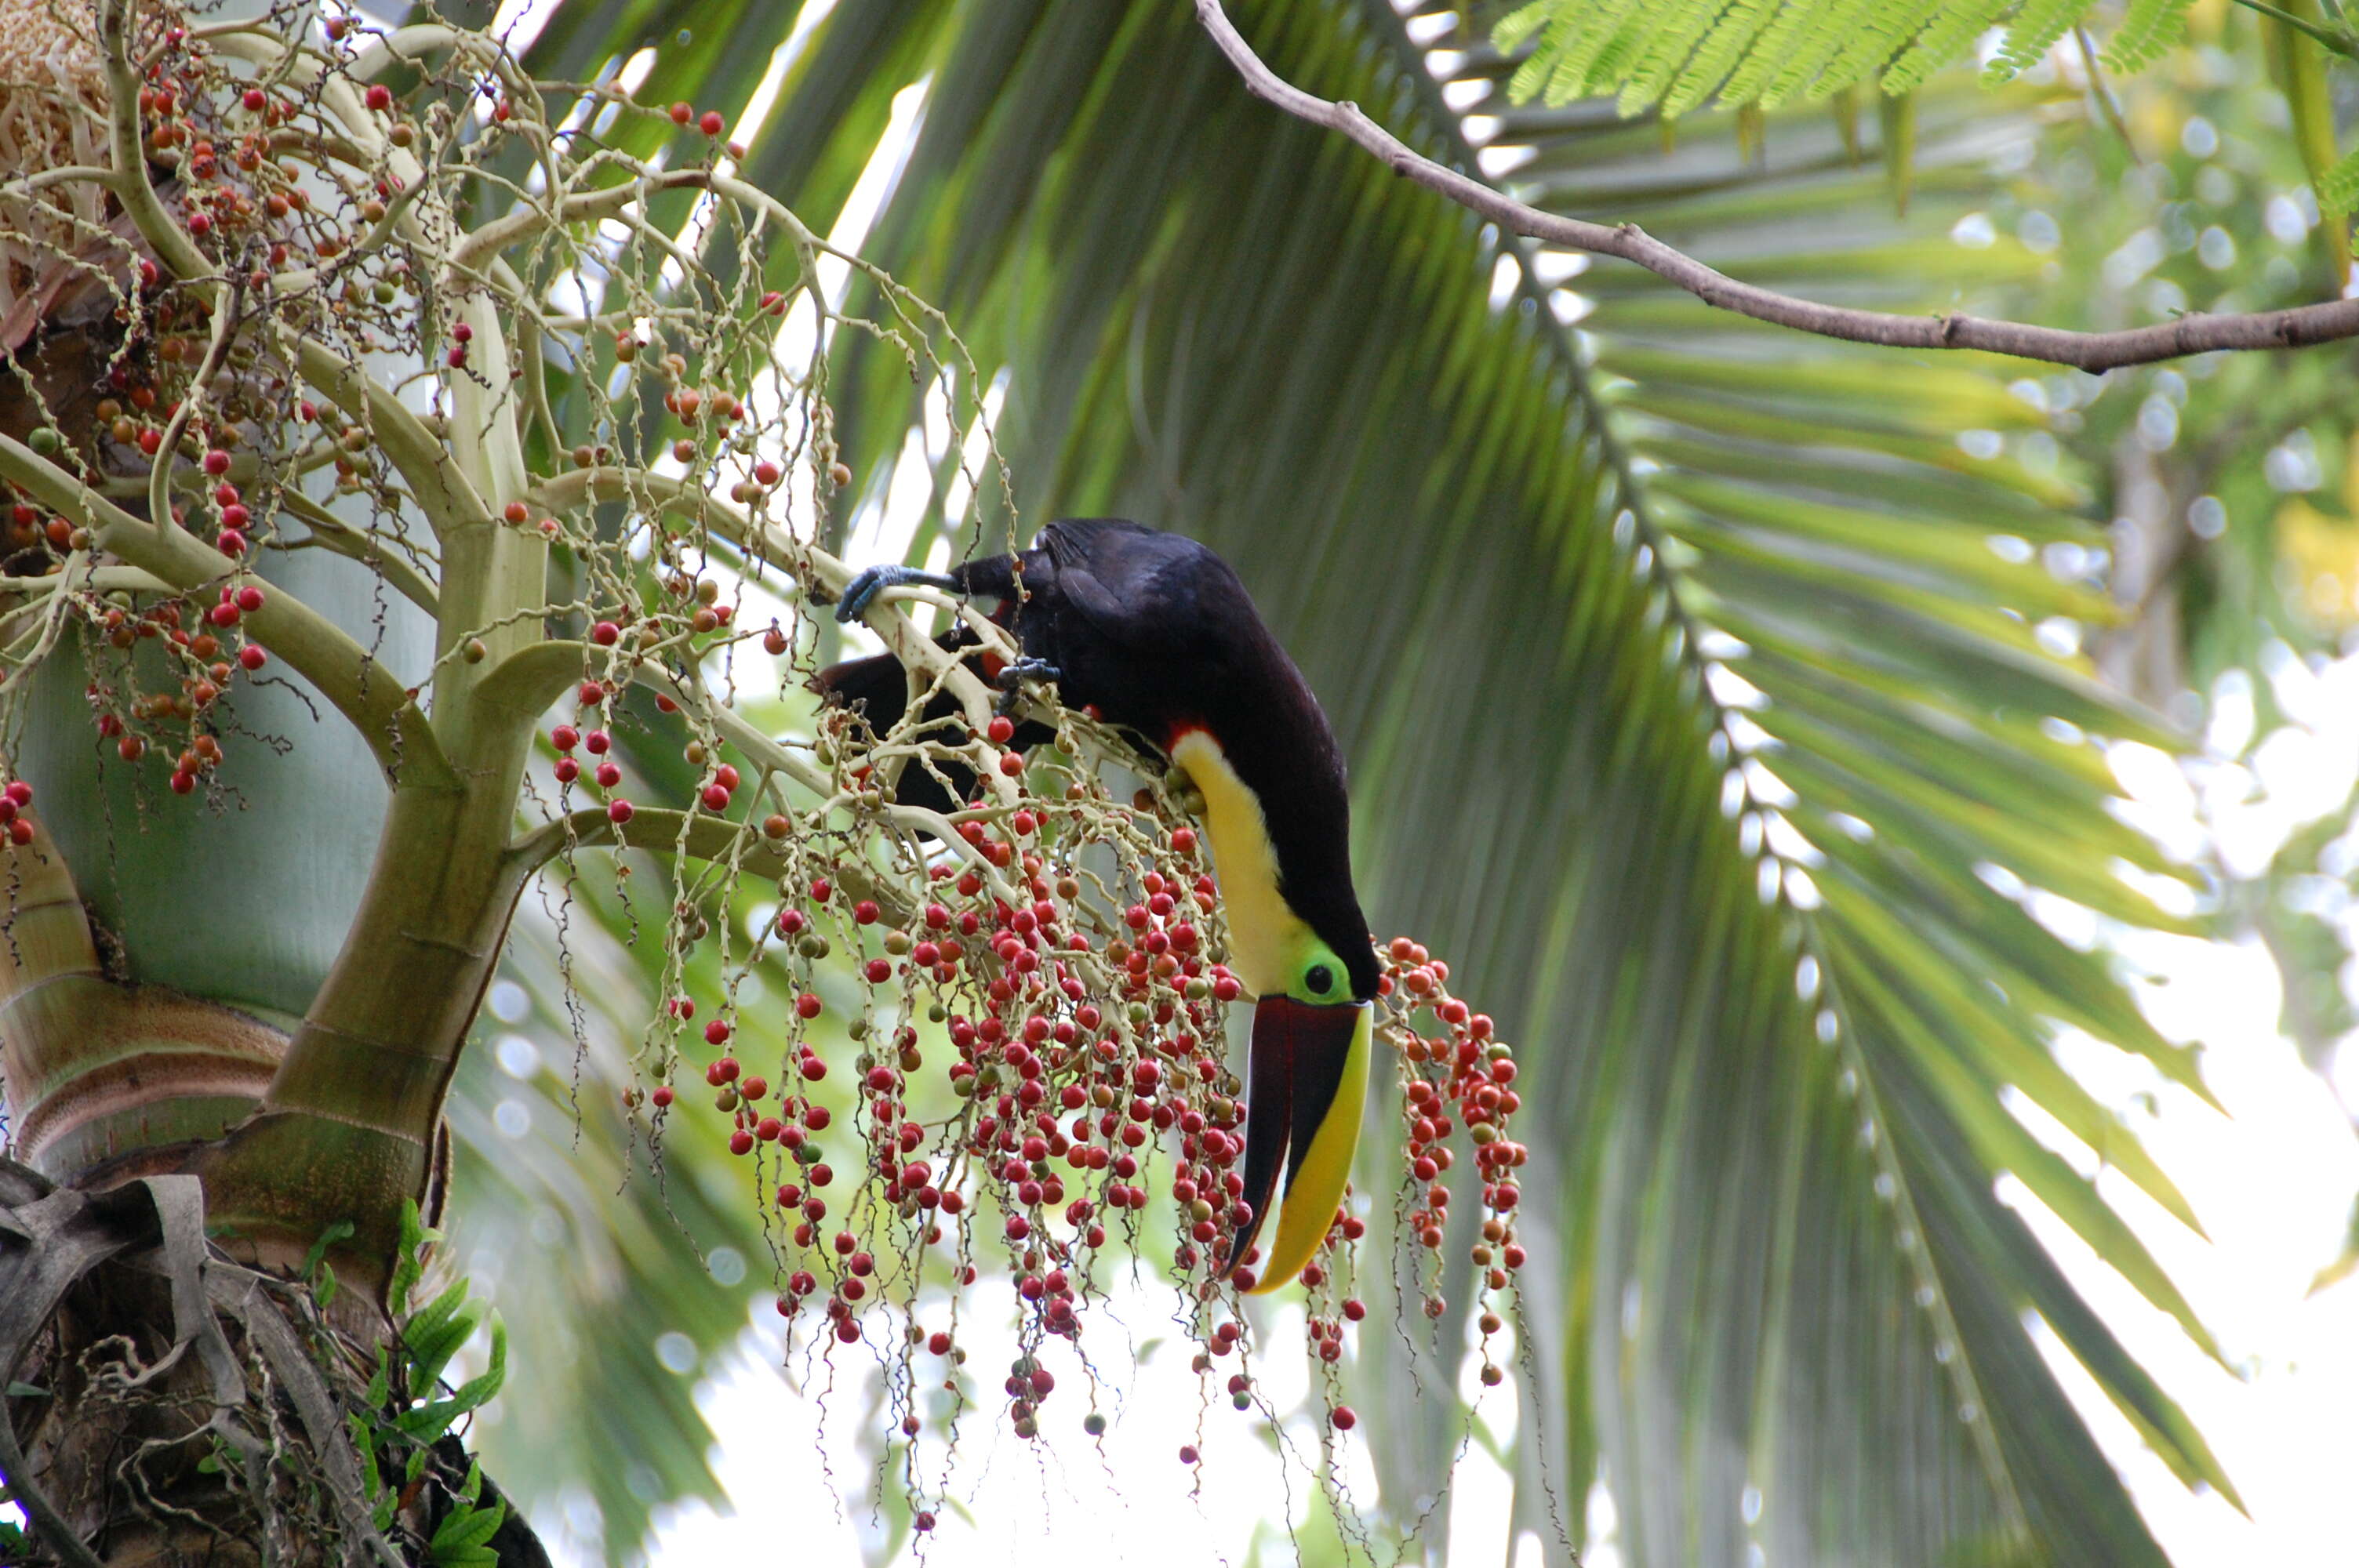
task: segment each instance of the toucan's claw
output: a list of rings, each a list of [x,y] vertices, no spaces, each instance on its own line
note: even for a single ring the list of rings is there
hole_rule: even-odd
[[[888,589],[914,584],[940,588],[951,592],[959,589],[956,580],[946,576],[900,565],[875,565],[863,569],[847,585],[835,611],[835,620],[845,624],[864,615],[880,593]]]

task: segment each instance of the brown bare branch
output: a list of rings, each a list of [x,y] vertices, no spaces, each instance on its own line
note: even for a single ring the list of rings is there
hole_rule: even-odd
[[[1884,346],[1925,349],[1971,349],[2074,367],[2093,373],[2213,351],[2291,349],[2359,337],[2359,297],[2268,312],[2185,316],[2174,321],[2112,332],[2084,332],[1954,314],[1921,317],[1842,308],[1802,299],[1737,281],[1647,234],[1633,223],[1608,225],[1551,213],[1515,200],[1485,183],[1424,157],[1370,119],[1355,104],[1321,99],[1287,82],[1267,67],[1231,24],[1218,0],[1195,0],[1199,20],[1255,95],[1309,123],[1340,132],[1402,176],[1434,190],[1509,232],[1565,248],[1634,262],[1718,308],[1821,336]]]

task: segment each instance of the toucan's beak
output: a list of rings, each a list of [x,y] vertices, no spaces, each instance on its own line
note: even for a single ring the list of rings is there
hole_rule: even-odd
[[[1230,1267],[1242,1263],[1274,1207],[1278,1215],[1276,1230],[1256,1271],[1253,1293],[1267,1292],[1292,1281],[1312,1258],[1332,1223],[1348,1181],[1366,1093],[1373,1009],[1367,1004],[1315,1005],[1267,995],[1256,1006],[1249,1050],[1245,1198],[1253,1212],[1230,1250]]]

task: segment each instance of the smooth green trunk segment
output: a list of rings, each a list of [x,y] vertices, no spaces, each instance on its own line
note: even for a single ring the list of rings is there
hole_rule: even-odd
[[[158,986],[130,984],[106,974],[74,879],[55,842],[44,835],[5,854],[12,901],[7,942],[0,946],[0,1078],[8,1085],[14,1144],[29,1164],[58,1179],[84,1177],[103,1167],[121,1176],[171,1166],[179,1157],[162,1151],[216,1138],[249,1114],[270,1081],[285,1048],[287,1023]]]

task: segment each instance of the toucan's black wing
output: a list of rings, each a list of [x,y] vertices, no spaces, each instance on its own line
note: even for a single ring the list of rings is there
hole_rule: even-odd
[[[872,731],[881,736],[901,721],[908,708],[908,675],[897,658],[890,653],[830,665],[813,678],[811,686],[830,705],[862,711]],[[945,813],[961,808],[976,795],[978,780],[972,770],[961,763],[940,760],[929,767],[913,759],[906,762],[894,795],[898,804]],[[1010,746],[1020,751],[1053,739],[1052,728],[1029,720],[1018,725]],[[924,714],[929,722],[954,721],[961,712],[956,698],[942,693],[929,702]],[[935,640],[946,651],[974,650],[980,639],[962,624]]]
[[[1122,519],[1073,519],[1055,522],[1043,530],[1038,549],[1053,565],[1049,596],[1074,612],[1093,631],[1116,643],[1171,653],[1187,649],[1220,626],[1204,619],[1208,597],[1250,607],[1232,570],[1211,550],[1186,535],[1150,528]]]
[[[881,736],[901,721],[908,707],[908,676],[898,659],[889,653],[836,664],[821,671],[811,684],[829,704],[862,712],[871,730]],[[977,781],[972,770],[956,763],[936,763],[942,778],[913,761],[906,763],[895,794],[897,803],[939,812],[955,810],[973,791]],[[949,718],[956,712],[956,705],[944,696],[929,705],[929,717]]]

